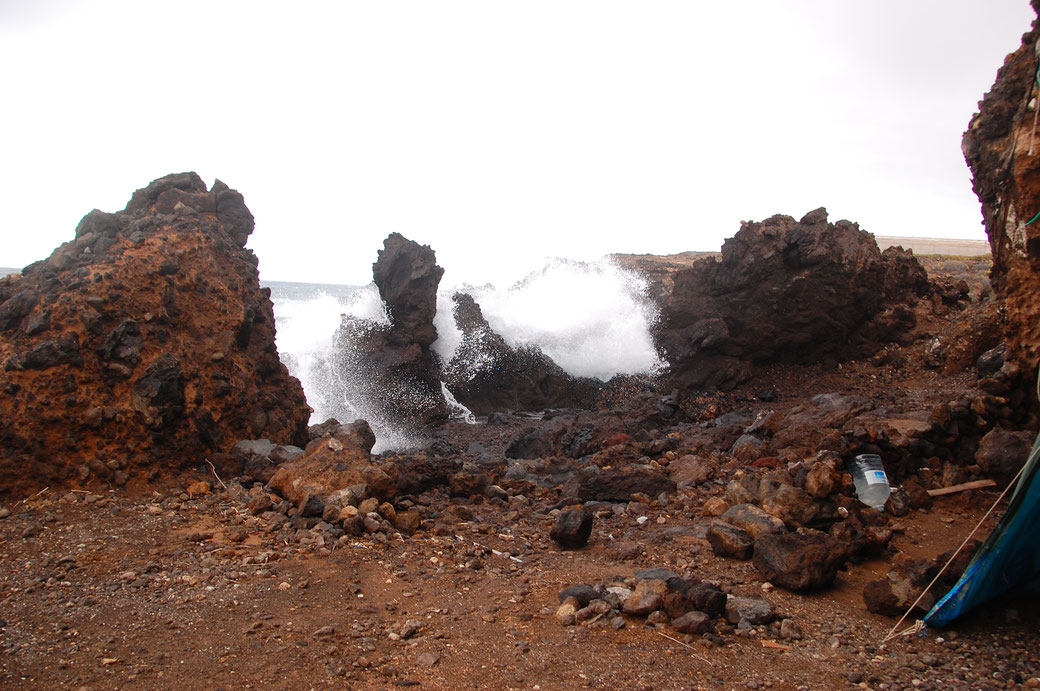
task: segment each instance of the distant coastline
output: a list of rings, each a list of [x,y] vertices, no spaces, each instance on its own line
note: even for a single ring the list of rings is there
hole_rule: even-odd
[[[0,276],[3,276],[14,273],[21,273],[21,268],[4,267],[0,267]]]
[[[919,237],[889,236],[876,235],[875,239],[880,249],[884,250],[890,247],[899,246],[911,250],[918,255],[977,256],[988,255],[992,252],[987,240],[975,240]]]

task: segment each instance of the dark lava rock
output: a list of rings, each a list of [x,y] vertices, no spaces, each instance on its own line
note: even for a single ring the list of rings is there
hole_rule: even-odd
[[[550,533],[551,539],[562,547],[567,548],[579,548],[586,545],[591,534],[593,519],[592,512],[583,507],[573,507],[561,511],[557,516]]]
[[[436,311],[436,292],[443,270],[436,264],[433,250],[393,233],[385,241],[373,266],[374,279],[381,297],[386,302],[391,321],[389,326],[359,318],[345,317],[334,337],[335,359],[334,370],[348,375],[336,378],[337,394],[371,411],[374,418],[390,427],[403,428],[443,421],[448,415],[442,391],[438,361],[429,346],[438,338],[433,322]]]
[[[674,492],[676,488],[675,483],[663,472],[650,466],[640,465],[630,465],[625,467],[602,470],[595,466],[580,470],[564,487],[564,496],[576,496],[582,501],[605,501],[626,502],[631,500],[634,494],[644,494],[653,498],[664,492]]]
[[[385,239],[383,249],[378,252],[378,259],[373,265],[373,277],[381,298],[385,301],[393,324],[394,341],[401,343],[414,343],[427,348],[438,338],[433,322],[436,312],[437,289],[444,270],[437,265],[434,251],[428,246],[421,246],[398,233],[392,233]]]
[[[724,521],[713,520],[706,535],[714,553],[718,556],[734,558],[744,560],[750,559],[754,550],[754,539],[744,530]]]
[[[980,440],[979,447],[975,455],[975,460],[985,473],[992,476],[1005,484],[1009,482],[1023,465],[1027,459],[1035,436],[1027,432],[1014,432],[997,427],[989,432]]]
[[[686,596],[695,610],[703,612],[711,616],[717,616],[724,611],[727,601],[727,594],[711,583],[702,582],[690,586],[686,591]]]
[[[755,540],[753,564],[768,581],[791,590],[808,590],[824,588],[832,584],[839,568],[848,559],[845,552],[828,534],[806,530],[796,533],[764,533]]]
[[[715,627],[711,617],[704,612],[690,611],[672,620],[671,625],[677,632],[697,635],[713,631]]]
[[[577,601],[580,607],[586,607],[591,601],[602,597],[601,593],[595,588],[586,584],[577,584],[563,589],[558,594],[559,602],[563,603],[569,597],[574,597]]]
[[[927,275],[911,254],[894,248],[881,253],[872,235],[845,220],[830,225],[825,209],[818,209],[799,220],[779,214],[758,223],[744,223],[734,237],[725,241],[719,259],[707,257],[674,274],[673,285],[662,306],[659,341],[671,366],[669,376],[681,385],[727,388],[748,377],[747,362],[777,360],[816,361],[826,356],[838,357],[871,355],[901,322],[888,320],[881,334],[872,319],[888,306],[912,301],[929,290]]]
[[[863,597],[867,610],[873,613],[891,616],[901,616],[909,610],[953,555],[954,550],[950,550],[932,559],[909,557],[905,555],[898,555],[893,559],[889,570],[884,578],[869,582],[864,588]],[[958,581],[981,543],[973,540],[960,551],[940,578],[917,604],[915,611],[926,612]]]

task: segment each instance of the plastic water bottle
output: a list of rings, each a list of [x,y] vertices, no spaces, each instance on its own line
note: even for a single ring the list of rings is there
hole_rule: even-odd
[[[875,454],[862,454],[849,461],[847,465],[853,479],[857,496],[861,502],[878,510],[882,510],[891,493],[889,482],[885,472],[881,457]]]

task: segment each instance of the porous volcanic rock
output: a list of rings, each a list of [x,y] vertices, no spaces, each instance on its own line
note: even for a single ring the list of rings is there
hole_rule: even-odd
[[[847,220],[829,224],[825,208],[807,213],[800,221],[778,214],[759,223],[747,222],[723,245],[720,260],[709,256],[674,274],[672,290],[663,302],[657,338],[671,366],[670,376],[678,385],[729,387],[749,377],[749,362],[785,361],[798,362],[830,357],[840,359],[873,353],[882,339],[894,339],[900,330],[914,325],[888,319],[876,326],[872,320],[890,306],[913,301],[929,289],[926,273],[909,252],[894,248],[881,253],[872,235]]]
[[[436,264],[435,252],[428,246],[419,244],[393,232],[385,241],[373,266],[373,276],[380,295],[386,305],[390,323],[384,324],[353,317],[345,317],[335,336],[337,369],[350,375],[344,382],[346,399],[362,402],[385,422],[396,427],[406,427],[442,421],[446,418],[446,405],[441,390],[438,362],[430,347],[438,336],[433,321],[436,311],[436,296],[443,269]]]
[[[1040,210],[1040,156],[1036,155],[1034,124],[1034,84],[1036,69],[1035,45],[1040,37],[1040,28],[1034,20],[1031,30],[1023,35],[1021,46],[1006,58],[991,89],[980,103],[962,139],[962,150],[972,174],[973,188],[982,205],[983,223],[990,241],[993,259],[991,278],[993,288],[1002,301],[1002,313],[1010,360],[1020,362],[1032,372],[1040,358],[1040,303],[1036,299],[1040,286],[1040,223],[1034,222]],[[1032,0],[1033,10],[1040,12],[1040,2]]]
[[[0,492],[22,493],[45,483],[99,479],[119,485],[139,475],[201,463],[207,453],[229,451],[239,439],[261,437],[292,445],[305,443],[309,412],[299,381],[290,376],[278,357],[270,292],[259,287],[256,257],[244,245],[253,228],[253,219],[240,194],[218,180],[209,191],[196,173],[168,175],[135,192],[125,210],[113,214],[94,209],[79,222],[74,239],[57,248],[50,257],[0,280],[0,389]]]
[[[474,298],[466,293],[455,293],[453,315],[463,338],[451,360],[444,369],[445,382],[458,401],[477,414],[482,415],[501,410],[520,410],[525,411],[564,407],[591,407],[603,385],[595,379],[572,377],[535,346],[513,348],[491,328]]]

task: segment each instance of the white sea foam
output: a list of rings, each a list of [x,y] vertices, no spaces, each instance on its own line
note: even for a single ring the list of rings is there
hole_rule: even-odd
[[[446,363],[462,341],[453,320],[451,295],[458,290],[472,294],[490,324],[512,347],[535,345],[571,375],[599,378],[604,381],[617,374],[653,373],[663,366],[649,332],[658,313],[644,296],[645,280],[609,261],[585,262],[553,260],[510,287],[453,285],[446,274],[438,298],[438,311],[434,322],[440,336],[432,348]],[[388,325],[387,313],[374,284],[356,288],[271,283],[279,351],[293,375],[300,379],[312,410],[312,424],[334,417],[345,423],[363,417],[372,425],[377,437],[376,451],[409,448],[419,442],[413,431],[398,429],[381,418],[377,401],[354,400],[349,392],[357,391],[356,378],[365,376],[363,372],[341,371],[342,358],[336,358],[336,335],[344,314]],[[469,411],[449,406],[464,419]],[[477,366],[494,366],[490,360]]]
[[[605,258],[593,263],[556,259],[511,286],[461,287],[462,292],[473,294],[489,324],[512,347],[535,345],[572,376],[593,377],[605,381],[618,374],[652,373],[660,369],[662,362],[653,344],[649,329],[658,317],[656,309],[645,296],[646,283],[644,279]],[[462,340],[450,313],[450,291],[442,290],[438,298],[437,328],[440,339],[433,346],[442,359],[449,359]]]

